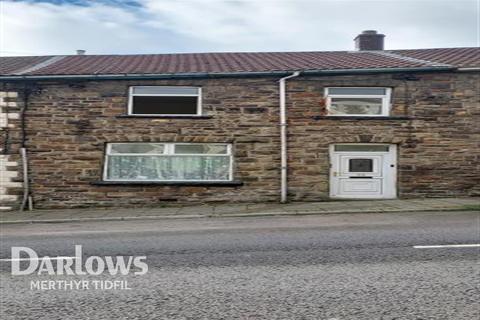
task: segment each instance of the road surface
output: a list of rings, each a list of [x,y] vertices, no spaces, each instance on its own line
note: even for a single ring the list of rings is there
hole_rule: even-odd
[[[391,214],[345,214],[286,217],[222,218],[111,222],[8,225],[1,226],[0,261],[1,319],[298,319],[448,319],[478,319],[480,315],[479,292],[479,246],[462,246],[480,244],[480,213],[470,211]],[[76,245],[82,245],[83,261],[90,256],[145,256],[149,271],[143,275],[111,275],[107,272],[97,275],[48,275],[46,271],[25,275],[11,276],[11,247],[30,247],[41,257],[74,257]],[[42,281],[68,282],[73,280],[94,281],[127,284],[126,288],[112,290],[88,288],[31,288],[33,282]],[[429,247],[433,245],[462,245],[449,247]],[[21,261],[23,269],[33,261]]]

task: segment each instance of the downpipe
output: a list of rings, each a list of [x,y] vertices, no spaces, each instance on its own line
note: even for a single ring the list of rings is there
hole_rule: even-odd
[[[287,172],[288,165],[287,160],[287,127],[286,92],[286,80],[299,76],[301,72],[297,71],[292,74],[288,76],[284,77],[279,80],[280,111],[280,124],[279,122],[280,130],[281,154],[281,196],[280,203],[287,203],[287,193],[288,189]]]
[[[32,197],[31,197],[29,192],[30,188],[29,185],[28,168],[28,164],[27,151],[25,147],[21,147],[20,150],[23,172],[23,184],[24,188],[23,193],[23,197],[22,202],[20,207],[20,211],[24,211],[28,204],[28,210],[33,210],[33,206]]]
[[[23,173],[23,186],[24,188],[22,201],[20,207],[20,211],[24,211],[28,205],[28,210],[33,210],[33,203],[30,191],[30,188],[28,172],[28,160],[26,144],[27,137],[26,128],[26,115],[29,102],[29,98],[32,90],[29,84],[25,83],[24,88],[24,105],[21,111],[21,146],[19,151],[21,157]]]

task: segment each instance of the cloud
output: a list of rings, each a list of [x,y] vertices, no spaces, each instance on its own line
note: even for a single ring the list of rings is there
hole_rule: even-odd
[[[57,4],[41,2],[8,2],[1,2],[0,49],[4,54],[13,55],[73,54],[76,49],[85,49],[90,53],[127,53],[165,51],[174,47],[182,48],[182,44],[170,33],[147,26],[141,10],[116,6],[99,2],[95,2],[83,5],[68,3]]]
[[[239,0],[235,1],[215,0],[132,0],[128,1],[112,0],[33,0],[0,1],[0,50],[3,55],[73,54],[76,49],[86,49],[89,54],[127,53],[203,52],[208,51],[284,51],[307,50],[352,50],[354,36],[364,29],[376,29],[387,35],[386,46],[392,49],[403,48],[473,46],[478,45],[479,0],[440,1],[426,0],[408,1],[298,0]]]

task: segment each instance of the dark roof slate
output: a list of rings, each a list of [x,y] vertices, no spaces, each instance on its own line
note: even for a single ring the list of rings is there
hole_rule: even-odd
[[[451,66],[456,67],[480,67],[480,48],[442,48],[435,49],[392,50],[384,51],[337,51],[315,52],[266,52],[210,53],[162,54],[134,55],[86,55],[54,56],[0,57],[0,74],[4,76],[9,75],[37,76],[60,75],[93,75],[134,74],[172,74],[227,73],[323,70],[364,69],[417,68]]]
[[[413,58],[430,60],[435,62],[449,64],[461,68],[476,67],[480,67],[480,48],[476,47],[470,47],[468,48],[447,48],[425,49],[397,50],[393,50],[394,53]]]

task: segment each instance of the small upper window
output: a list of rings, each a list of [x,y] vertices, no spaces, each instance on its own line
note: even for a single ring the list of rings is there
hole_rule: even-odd
[[[390,102],[391,88],[365,87],[337,87],[335,88],[326,88],[325,92],[328,114],[335,116],[388,116],[390,112]]]
[[[201,115],[201,89],[194,87],[151,86],[134,86],[130,88],[129,96],[128,115],[170,116],[182,116]]]

